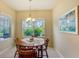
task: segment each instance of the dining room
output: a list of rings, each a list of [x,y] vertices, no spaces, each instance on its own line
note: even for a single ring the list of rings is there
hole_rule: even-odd
[[[73,57],[78,58],[79,56],[79,24],[79,0],[0,0],[0,58],[75,58]]]

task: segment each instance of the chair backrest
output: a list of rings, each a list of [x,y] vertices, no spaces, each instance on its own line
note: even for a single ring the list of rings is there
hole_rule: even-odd
[[[15,40],[15,43],[17,51],[19,50],[19,45],[17,43],[19,39],[17,37]]]
[[[26,45],[22,43],[25,43],[20,40],[19,40],[17,41],[16,42],[16,47],[17,51],[20,50],[27,50],[30,49],[28,50],[35,48],[32,46],[24,46]]]
[[[36,50],[32,49],[33,50],[19,50],[18,54],[19,52],[19,58],[36,58],[37,57],[37,53]]]
[[[33,46],[27,46],[19,45],[19,50],[32,50],[33,48]]]
[[[45,41],[45,49],[47,49],[49,41],[48,37]]]

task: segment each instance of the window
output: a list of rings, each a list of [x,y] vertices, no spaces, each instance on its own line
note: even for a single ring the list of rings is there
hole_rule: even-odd
[[[11,34],[10,30],[11,31],[10,18],[9,17],[0,15],[0,38],[6,38],[10,37],[10,32]]]
[[[38,37],[44,37],[45,35],[45,20],[43,19],[34,19],[30,20],[26,19],[27,20],[22,21],[22,29],[23,37],[30,36],[34,35]]]

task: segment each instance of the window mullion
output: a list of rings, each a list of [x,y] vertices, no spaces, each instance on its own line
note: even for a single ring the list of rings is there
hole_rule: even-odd
[[[32,21],[32,24],[33,34],[34,36],[34,30],[35,26],[34,25],[34,21],[30,20]]]

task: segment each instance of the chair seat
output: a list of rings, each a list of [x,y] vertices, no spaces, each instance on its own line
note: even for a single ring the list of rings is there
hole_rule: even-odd
[[[43,46],[43,50],[46,50],[46,48],[44,44]],[[39,45],[38,50],[41,50],[41,47]]]

